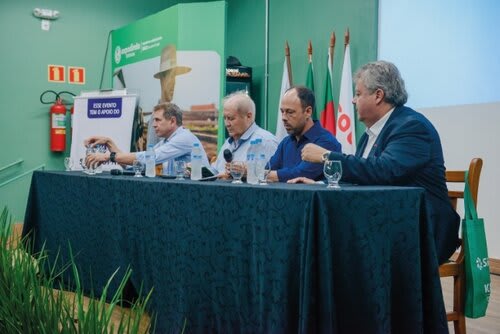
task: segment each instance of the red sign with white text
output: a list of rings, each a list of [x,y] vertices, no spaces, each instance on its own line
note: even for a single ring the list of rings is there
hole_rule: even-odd
[[[48,81],[51,82],[65,82],[65,66],[61,65],[48,65]]]
[[[81,67],[68,66],[68,82],[71,84],[85,84],[85,68]]]

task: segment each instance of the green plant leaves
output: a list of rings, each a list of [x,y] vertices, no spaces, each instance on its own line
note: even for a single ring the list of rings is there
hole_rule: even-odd
[[[110,302],[106,303],[110,285],[119,269],[111,276],[103,290],[102,296],[98,299],[86,298],[83,293],[76,264],[71,253],[70,264],[61,264],[57,255],[54,262],[50,264],[43,247],[39,253],[31,255],[27,240],[16,243],[11,242],[12,228],[12,219],[5,207],[0,215],[0,333],[5,334],[15,333],[30,334],[51,333],[132,333],[149,332],[151,328],[151,323],[141,329],[139,325],[146,313],[145,309],[151,295],[151,290],[144,298],[139,291],[139,298],[132,304],[127,312],[122,312],[118,321],[112,318],[113,312],[117,310],[116,306],[122,306],[122,293],[126,283],[132,273],[129,267],[126,271],[117,290],[111,298]],[[63,288],[58,279],[66,270],[71,270],[71,277],[75,290],[73,295],[62,292]]]

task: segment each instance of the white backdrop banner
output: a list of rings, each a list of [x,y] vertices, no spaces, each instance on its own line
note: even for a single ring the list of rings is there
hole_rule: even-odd
[[[74,112],[72,124],[71,158],[74,170],[83,170],[80,161],[85,158],[86,148],[84,145],[84,140],[92,136],[104,136],[112,138],[113,140],[122,151],[129,152],[131,143],[132,130],[134,115],[137,103],[137,95],[131,94],[126,94],[125,90],[102,92],[88,92],[74,98]],[[114,168],[121,168],[117,165],[108,163],[103,165],[103,170],[108,170]]]

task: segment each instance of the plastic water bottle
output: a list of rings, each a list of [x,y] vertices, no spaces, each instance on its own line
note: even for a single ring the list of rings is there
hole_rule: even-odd
[[[261,183],[264,179],[265,181],[265,175],[264,177],[267,161],[267,157],[265,149],[261,138],[257,138],[259,139],[256,139],[257,143],[256,148],[256,174],[258,182],[259,183]]]
[[[247,151],[247,183],[252,184],[257,184],[258,180],[256,172],[257,150],[257,142],[258,141],[254,140],[250,142],[250,146]]]
[[[191,180],[200,180],[202,177],[202,153],[201,148],[199,143],[194,143],[192,148],[191,155]]]
[[[146,152],[145,153],[145,162],[146,166],[145,175],[147,177],[155,177],[156,173],[155,168],[155,155],[154,151],[153,146],[152,144],[149,144]]]

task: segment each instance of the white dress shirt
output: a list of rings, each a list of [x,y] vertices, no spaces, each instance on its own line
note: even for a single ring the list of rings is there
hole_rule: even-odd
[[[176,161],[182,161],[191,162],[191,152],[194,143],[199,143],[202,153],[202,165],[206,167],[210,167],[210,165],[205,151],[199,139],[189,130],[180,125],[169,137],[161,140],[154,146],[155,158],[155,163],[157,164],[162,163],[164,168],[164,174],[172,174],[173,162]],[[145,164],[145,152],[136,152],[136,158],[144,164]]]
[[[365,131],[368,136],[368,140],[363,153],[362,158],[367,158],[375,142],[386,123],[390,116],[394,110],[394,108],[393,108],[388,112],[374,124],[369,128],[368,127]]]
[[[274,154],[278,145],[278,140],[273,134],[261,128],[254,122],[236,142],[231,136],[226,140],[220,150],[216,160],[212,167],[219,173],[225,172],[225,166],[226,162],[223,153],[225,149],[229,149],[232,152],[234,161],[246,161],[247,155],[247,151],[250,146],[250,142],[258,138],[262,139],[262,147],[268,159]]]

